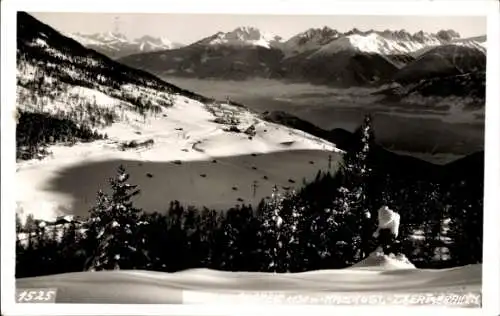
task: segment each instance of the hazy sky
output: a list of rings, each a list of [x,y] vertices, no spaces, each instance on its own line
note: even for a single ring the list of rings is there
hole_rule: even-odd
[[[422,30],[426,32],[434,32],[444,29],[453,29],[460,33],[462,37],[478,36],[486,34],[486,17],[474,16],[465,17],[455,16],[366,16],[336,15],[320,16],[316,15],[304,16],[278,15],[250,15],[194,14],[142,14],[82,13],[65,13],[31,12],[31,14],[43,22],[61,31],[71,32],[90,33],[113,31],[117,30],[129,37],[134,38],[146,35],[166,37],[172,41],[188,44],[220,31],[228,32],[239,26],[254,26],[263,31],[271,32],[286,39],[309,28],[327,26],[340,31],[346,31],[355,27],[363,31],[371,29],[382,30],[386,29],[397,30],[404,29],[412,33]]]

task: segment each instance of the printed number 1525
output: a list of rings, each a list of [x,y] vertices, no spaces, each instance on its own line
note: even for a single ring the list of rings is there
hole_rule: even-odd
[[[56,294],[58,289],[48,288],[33,288],[31,289],[16,289],[16,303],[55,303]]]

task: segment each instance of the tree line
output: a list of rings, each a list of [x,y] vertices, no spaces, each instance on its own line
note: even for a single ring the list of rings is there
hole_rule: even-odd
[[[43,157],[49,154],[45,147],[51,144],[60,143],[60,142],[73,144],[77,141],[88,142],[94,140],[107,139],[107,135],[98,132],[85,124],[77,124],[72,120],[63,115],[57,116],[53,116],[47,113],[36,113],[17,110],[16,145],[16,155],[17,159],[24,160],[39,157]]]
[[[141,269],[172,272],[193,268],[206,268],[231,271],[296,272],[320,269],[334,269],[347,267],[361,260],[377,247],[371,236],[376,226],[376,210],[385,203],[401,214],[401,228],[400,237],[404,255],[419,268],[442,268],[482,262],[482,196],[472,193],[464,183],[445,184],[426,181],[401,182],[388,177],[384,182],[371,162],[370,149],[375,140],[371,126],[371,119],[368,115],[356,134],[359,140],[345,155],[339,171],[334,174],[319,172],[315,179],[296,191],[279,191],[276,186],[270,199],[261,201],[258,206],[238,205],[228,210],[214,210],[206,208],[185,207],[178,201],[171,202],[164,213],[149,213],[134,206],[133,197],[140,193],[139,188],[129,182],[129,176],[123,166],[119,167],[116,176],[109,180],[111,194],[98,192],[95,205],[89,212],[88,217],[79,222],[71,221],[55,227],[31,220],[24,225],[17,221],[19,235],[16,244],[16,277],[24,277],[68,272],[119,269]]]

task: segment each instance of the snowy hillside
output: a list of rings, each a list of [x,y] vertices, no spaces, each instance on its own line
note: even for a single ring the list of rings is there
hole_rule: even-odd
[[[301,132],[265,122],[248,112],[237,111],[234,107],[222,105],[220,112],[234,113],[239,120],[238,129],[244,131],[251,126],[255,127],[255,134],[250,140],[247,134],[226,131],[229,125],[213,122],[217,118],[201,103],[184,97],[176,96],[171,107],[144,121],[140,116],[130,116],[131,123],[118,123],[101,130],[109,136],[109,141],[99,141],[88,144],[77,144],[71,147],[55,145],[49,148],[53,155],[41,161],[18,162],[17,181],[22,188],[17,197],[20,214],[35,213],[39,218],[50,219],[63,214],[85,215],[87,211],[94,203],[96,192],[105,185],[105,180],[114,173],[120,161],[126,163],[134,182],[140,186],[144,193],[137,198],[137,205],[146,209],[160,211],[166,208],[170,200],[177,199],[186,202],[216,207],[235,205],[239,196],[247,202],[257,202],[271,191],[274,184],[287,185],[289,168],[294,167],[296,176],[313,177],[318,167],[307,164],[310,159],[327,161],[328,153],[304,153],[300,150],[336,150],[332,144]],[[151,147],[120,151],[121,144],[133,141],[140,143],[151,139],[155,142]],[[254,179],[260,181],[259,195],[253,198],[250,188]],[[250,157],[239,159],[230,157],[257,154],[262,157]],[[232,186],[242,188],[243,192],[231,191]],[[206,173],[208,178],[204,180],[200,175]],[[211,163],[215,159],[220,160],[220,164]],[[47,183],[52,183],[53,188],[47,188]],[[145,173],[150,173],[152,178],[145,177]],[[182,165],[176,166],[177,161]]]
[[[188,270],[175,273],[165,273],[139,270],[71,273],[30,278],[17,279],[16,284],[17,288],[37,288],[42,287],[57,288],[56,303],[108,303],[128,304],[151,303],[176,304],[218,303],[229,304],[249,303],[268,304],[344,305],[348,304],[375,305],[408,305],[460,307],[481,307],[481,301],[481,264],[441,270],[419,270],[390,257],[383,257],[378,260],[344,269],[279,274],[240,272],[227,272],[205,269]]]
[[[203,39],[193,44],[194,45],[211,45],[242,46],[258,46],[268,48],[274,47],[282,41],[281,37],[268,32],[263,32],[256,28],[247,26],[243,27],[239,27],[229,32],[219,32],[213,35]]]
[[[131,176],[145,193],[138,198],[138,205],[151,210],[162,211],[173,198],[186,202],[217,207],[257,201],[269,194],[273,185],[291,186],[288,171],[294,167],[299,177],[313,177],[319,168],[308,161],[319,159],[325,162],[332,151],[337,151],[334,145],[302,132],[264,121],[244,108],[213,101],[164,82],[149,74],[123,66],[74,42],[25,13],[18,13],[18,109],[27,113],[42,114],[80,124],[88,124],[102,134],[107,134],[108,139],[83,142],[63,140],[54,142],[48,135],[28,135],[27,141],[42,141],[50,155],[40,160],[29,159],[17,163],[17,183],[21,189],[17,197],[18,212],[24,216],[31,213],[40,218],[51,219],[58,215],[70,214],[85,215],[89,207],[94,204],[96,192],[106,184],[107,175],[114,173],[120,162],[129,165]],[[251,195],[250,185],[258,179],[260,183],[259,195]],[[242,187],[241,193],[233,187]]]
[[[118,33],[108,32],[106,33],[85,34],[77,33],[64,33],[64,35],[73,39],[87,47],[95,50],[111,58],[117,58],[132,54],[173,49],[184,46],[182,44],[173,42],[163,36],[158,38],[146,35],[135,39],[128,39],[125,35]]]

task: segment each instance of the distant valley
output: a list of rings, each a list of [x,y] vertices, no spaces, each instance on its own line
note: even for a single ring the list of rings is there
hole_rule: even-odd
[[[365,112],[374,115],[374,127],[378,141],[389,149],[414,154],[426,160],[438,163],[446,162],[483,148],[484,130],[484,108],[463,110],[464,105],[452,98],[439,105],[439,101],[425,104],[396,102],[384,102],[385,96],[373,93],[378,89],[368,88],[356,88],[344,89],[300,83],[286,84],[279,80],[257,79],[243,81],[211,80],[171,77],[163,77],[166,81],[223,101],[227,98],[233,101],[243,104],[260,115],[265,112],[282,111],[292,114],[312,123],[320,128],[328,130],[336,128],[341,128],[352,132],[357,127]]]

